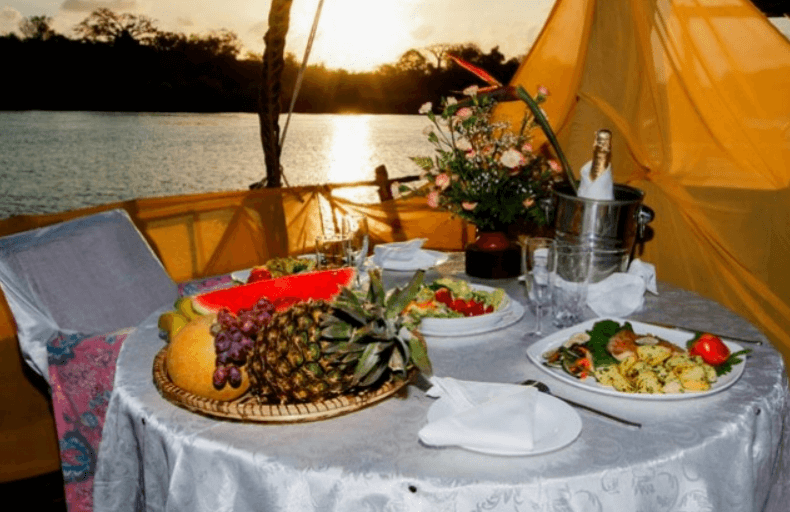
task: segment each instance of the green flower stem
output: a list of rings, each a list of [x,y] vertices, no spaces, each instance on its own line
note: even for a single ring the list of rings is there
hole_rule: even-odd
[[[536,102],[522,86],[518,86],[516,92],[519,98],[526,103],[532,112],[535,119],[547,137],[555,151],[565,171],[570,183],[575,193],[578,192],[577,182],[573,172],[562,150],[552,129],[540,108]]]

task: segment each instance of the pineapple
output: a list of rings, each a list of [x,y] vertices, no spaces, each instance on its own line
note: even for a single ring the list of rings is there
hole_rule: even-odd
[[[385,292],[379,271],[370,271],[370,288],[364,299],[346,287],[331,303],[323,300],[297,303],[285,311],[275,313],[269,323],[260,330],[249,366],[253,392],[263,401],[284,403],[317,402],[343,394],[375,387],[392,378],[404,378],[412,365],[422,371],[430,374],[430,365],[424,339],[407,328],[408,315],[403,311],[420,289],[425,272],[419,270],[404,289],[395,289],[389,295]]]

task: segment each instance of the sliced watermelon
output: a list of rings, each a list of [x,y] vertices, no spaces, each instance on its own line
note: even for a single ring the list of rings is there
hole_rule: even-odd
[[[292,303],[298,300],[317,299],[330,300],[339,294],[340,290],[344,287],[351,286],[357,270],[348,266],[347,268],[325,270],[295,274],[267,280],[250,283],[212,291],[191,297],[193,308],[203,314],[217,313],[222,307],[227,307],[232,313],[237,314],[240,309],[250,309],[259,299],[264,297],[274,302],[279,298],[287,299],[280,303]]]

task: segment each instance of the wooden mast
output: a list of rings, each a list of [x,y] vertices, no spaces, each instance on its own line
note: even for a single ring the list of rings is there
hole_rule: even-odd
[[[265,46],[262,62],[261,82],[259,92],[259,107],[258,111],[261,141],[265,159],[266,173],[266,179],[252,184],[250,188],[254,189],[266,187],[280,187],[282,179],[280,160],[281,147],[279,141],[280,134],[279,117],[281,112],[280,97],[282,87],[281,78],[284,65],[284,57],[285,39],[289,26],[289,17],[292,0],[272,0],[268,19],[269,27],[264,38]]]

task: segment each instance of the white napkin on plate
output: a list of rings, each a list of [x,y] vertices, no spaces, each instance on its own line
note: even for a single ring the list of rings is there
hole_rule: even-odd
[[[579,197],[596,200],[614,200],[614,191],[611,165],[609,165],[603,173],[594,180],[591,180],[590,173],[592,166],[592,161],[588,161],[582,168],[580,172],[580,181],[577,194]]]
[[[427,239],[423,238],[419,238],[403,242],[396,242],[376,245],[374,248],[373,263],[380,267],[395,270],[410,270],[418,268],[428,268],[436,264],[436,256],[420,248]]]
[[[587,299],[587,305],[600,317],[612,316],[617,317],[625,317],[640,309],[644,302],[644,295],[646,291],[657,294],[655,267],[651,264],[636,259],[631,262],[627,273],[614,273],[601,281],[588,286]]]
[[[434,446],[458,446],[479,451],[498,453],[523,453],[534,449],[535,415],[538,390],[534,387],[508,384],[465,381],[449,378],[431,377],[433,387],[428,390],[427,395],[439,398],[431,407],[428,414],[429,423],[419,431],[418,436],[423,443]]]

